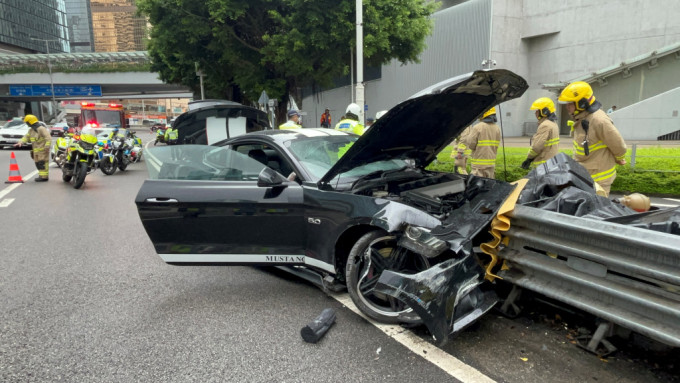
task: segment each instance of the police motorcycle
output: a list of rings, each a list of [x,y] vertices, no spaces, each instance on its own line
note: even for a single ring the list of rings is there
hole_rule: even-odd
[[[166,126],[166,129],[157,129],[156,132],[156,137],[154,142],[154,146],[156,146],[157,143],[166,143],[165,138],[165,132],[167,128]]]
[[[95,160],[98,168],[106,175],[112,175],[116,172],[117,168],[117,162],[115,158],[111,152],[111,149],[108,140],[104,141],[98,141],[98,142],[95,148],[96,155]]]
[[[92,130],[88,129],[84,129],[78,134],[74,134],[68,147],[65,161],[62,165],[62,178],[64,182],[69,182],[73,180],[73,188],[78,189],[83,185],[86,175],[96,169],[95,156],[96,158],[95,147],[98,141],[96,136]]]
[[[122,133],[119,133],[120,131],[115,130],[111,139],[111,153],[115,160],[117,166],[119,170],[124,171],[127,167],[130,162],[130,156],[132,149],[128,142],[128,138],[126,132]]]
[[[51,158],[56,164],[60,168],[62,167],[66,157],[67,150],[74,134],[68,132],[68,127],[64,127],[64,136],[57,138],[55,145],[52,146],[51,153]]]
[[[127,143],[131,149],[130,150],[129,159],[131,163],[135,163],[141,161],[143,151],[143,147],[142,140],[136,136],[136,131],[129,131],[129,135],[127,140]]]

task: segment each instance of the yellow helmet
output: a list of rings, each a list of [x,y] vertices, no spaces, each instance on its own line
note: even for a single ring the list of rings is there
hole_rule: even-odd
[[[38,118],[35,116],[31,114],[29,114],[25,116],[23,121],[28,125],[32,125],[38,122]]]
[[[495,115],[496,114],[496,110],[495,107],[493,107],[487,111],[482,115],[481,119],[483,119],[491,115]]]
[[[587,83],[583,81],[578,81],[570,84],[562,91],[557,101],[562,104],[574,103],[577,111],[583,111],[595,102],[595,98],[591,86]]]
[[[553,101],[549,98],[545,97],[541,97],[533,102],[529,110],[537,110],[539,113],[537,117],[539,120],[546,117],[555,112],[555,106]]]

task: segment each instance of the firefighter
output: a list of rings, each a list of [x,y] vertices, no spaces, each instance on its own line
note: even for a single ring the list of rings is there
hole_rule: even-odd
[[[454,158],[454,170],[459,174],[467,175],[467,160],[471,153],[471,150],[465,145],[464,140],[470,133],[471,127],[467,126],[463,131],[454,141],[454,148],[451,154],[451,158]]]
[[[471,166],[471,173],[476,176],[491,178],[495,178],[495,166],[497,151],[500,142],[501,134],[500,129],[496,123],[496,111],[494,106],[482,115],[479,122],[470,128],[470,133],[464,138],[463,142],[467,149],[471,149],[471,156],[470,160]]]
[[[24,122],[31,128],[21,140],[21,141],[14,145],[16,147],[20,147],[24,144],[30,142],[32,146],[31,157],[34,161],[40,177],[35,178],[35,182],[44,182],[49,180],[49,157],[51,141],[51,135],[47,128],[40,123],[35,115],[25,115]]]
[[[531,140],[532,146],[527,155],[526,160],[522,163],[521,167],[528,170],[530,166],[535,167],[545,162],[556,155],[559,150],[559,129],[555,121],[557,118],[555,112],[555,107],[554,102],[549,98],[543,97],[534,101],[529,110],[535,110],[535,115],[538,121],[538,126],[537,131],[533,136]]]
[[[293,109],[292,109],[287,112],[288,120],[286,123],[280,125],[279,128],[281,130],[300,129],[303,127],[299,124],[300,114],[297,110]]]
[[[178,137],[178,130],[170,126],[165,130],[164,137],[165,143],[168,145],[174,145],[177,143]]]
[[[364,126],[359,122],[360,108],[356,103],[350,103],[347,108],[345,115],[342,120],[337,123],[334,130],[337,130],[356,134],[361,136],[364,132]]]
[[[616,177],[616,165],[626,165],[625,155],[627,148],[624,140],[612,121],[602,109],[600,102],[595,99],[592,89],[588,83],[582,81],[578,81],[570,84],[563,90],[558,99],[559,103],[566,104],[566,109],[574,119],[574,133],[573,137],[574,159],[587,169],[594,181],[601,186],[608,196],[612,184]]]

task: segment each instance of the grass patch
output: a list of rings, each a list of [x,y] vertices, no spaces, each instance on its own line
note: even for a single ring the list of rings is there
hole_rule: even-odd
[[[617,166],[617,177],[611,188],[613,192],[625,193],[634,192],[653,195],[680,196],[680,148],[654,147],[650,148],[638,148],[636,152],[635,173],[631,169],[631,147],[626,156],[627,164],[623,166]],[[523,178],[530,172],[520,167],[530,147],[526,147],[506,147],[503,154],[503,150],[499,148],[496,164],[496,178],[510,182]],[[431,170],[453,172],[453,161],[450,157],[452,147],[448,146],[438,154],[437,160],[427,167]],[[572,150],[563,150],[568,155],[572,155]]]

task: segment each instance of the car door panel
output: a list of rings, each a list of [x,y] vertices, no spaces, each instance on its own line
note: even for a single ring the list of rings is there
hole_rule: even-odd
[[[253,181],[202,181],[146,180],[135,199],[141,220],[157,252],[166,262],[176,264],[277,264],[304,263],[304,251],[306,239],[302,188],[294,183],[272,188],[259,187]]]

